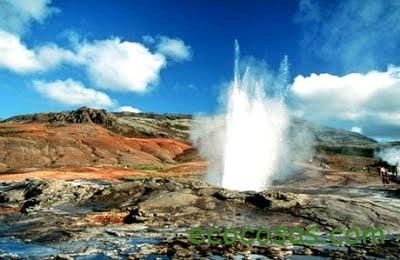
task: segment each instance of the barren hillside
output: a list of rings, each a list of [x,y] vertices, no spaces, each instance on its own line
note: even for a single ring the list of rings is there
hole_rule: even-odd
[[[66,167],[112,167],[135,168],[146,165],[154,167],[161,167],[175,164],[177,158],[189,162],[198,158],[188,140],[192,117],[188,115],[141,113],[110,113],[104,110],[97,110],[84,107],[77,110],[55,113],[46,113],[16,116],[5,120],[0,123],[0,172],[22,172],[48,168],[52,169]],[[322,154],[345,156],[355,156],[370,157],[378,144],[374,140],[359,134],[347,131],[315,125],[305,121],[294,119],[290,131],[292,136],[300,132],[307,132],[317,151]]]

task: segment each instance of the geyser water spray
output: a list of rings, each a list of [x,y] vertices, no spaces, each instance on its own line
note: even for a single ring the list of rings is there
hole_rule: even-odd
[[[239,61],[239,45],[235,41],[235,52],[234,75],[228,91],[228,99],[223,113],[212,117],[198,116],[194,118],[191,130],[191,141],[198,149],[201,156],[207,160],[208,165],[205,180],[212,184],[235,190],[262,190],[269,186],[273,178],[281,179],[288,173],[281,170],[283,165],[288,169],[289,159],[289,143],[286,137],[286,131],[288,124],[288,118],[284,103],[288,85],[288,64],[287,57],[284,58],[277,74],[265,70],[257,64],[252,64]]]
[[[266,82],[260,81],[252,76],[251,67],[247,67],[243,75],[240,75],[239,64],[239,45],[235,41],[235,55],[234,78],[232,85],[230,89],[226,118],[225,141],[223,161],[223,166],[222,187],[230,189],[241,190],[263,190],[271,183],[272,177],[276,172],[278,161],[282,158],[281,154],[284,144],[283,140],[288,122],[287,115],[284,104],[285,91],[286,85],[278,82],[283,80],[279,79],[272,97],[267,97],[265,93],[267,87]],[[282,68],[282,64],[280,70],[287,74],[287,68]]]

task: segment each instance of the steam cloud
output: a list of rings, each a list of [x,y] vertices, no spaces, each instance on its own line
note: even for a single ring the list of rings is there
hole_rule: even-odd
[[[380,158],[390,164],[390,165],[397,166],[397,170],[399,171],[400,169],[400,147],[389,147],[391,148],[386,148],[375,153],[375,156]]]
[[[236,59],[235,68],[235,76],[230,93],[226,111],[212,117],[200,116],[194,118],[191,131],[191,141],[198,149],[200,156],[207,160],[208,166],[206,177],[207,182],[228,188],[243,190],[261,190],[270,185],[273,180],[283,180],[295,172],[295,165],[292,161],[307,160],[312,156],[312,136],[308,133],[307,128],[302,127],[298,124],[290,124],[287,108],[284,103],[289,83],[288,59],[284,56],[278,74],[266,69],[265,63],[259,62],[252,58],[240,63]],[[245,71],[243,78],[239,78],[239,69]]]

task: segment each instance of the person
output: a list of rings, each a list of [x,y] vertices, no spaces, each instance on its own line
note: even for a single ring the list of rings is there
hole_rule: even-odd
[[[386,168],[382,166],[381,168],[380,166],[380,174],[382,177],[382,182],[385,187],[387,183],[388,184],[389,184],[388,173],[387,169]]]

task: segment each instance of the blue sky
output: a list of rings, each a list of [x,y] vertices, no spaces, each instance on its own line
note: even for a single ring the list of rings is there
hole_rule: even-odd
[[[233,39],[239,39],[242,53],[263,61],[275,70],[284,55],[288,55],[290,64],[292,85],[289,104],[294,113],[307,119],[329,125],[361,132],[374,137],[393,139],[398,138],[400,113],[400,68],[400,56],[396,55],[400,49],[400,5],[398,1],[282,1],[255,0],[249,1],[101,1],[52,1],[48,0],[22,1],[0,0],[0,75],[1,101],[0,118],[17,114],[74,109],[83,105],[101,107],[114,111],[125,109],[158,112],[189,113],[213,113],[219,109],[219,97],[223,89],[223,84],[231,79],[233,68]]]

